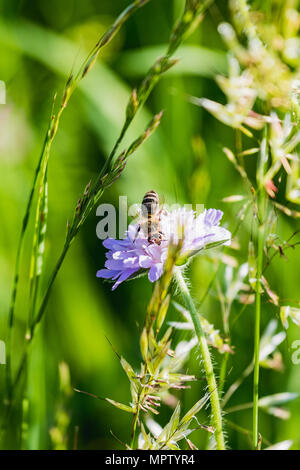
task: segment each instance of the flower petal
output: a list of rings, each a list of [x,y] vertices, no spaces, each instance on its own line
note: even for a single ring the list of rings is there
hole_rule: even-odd
[[[204,218],[204,223],[211,226],[215,226],[218,225],[223,215],[223,213],[221,210],[213,209],[209,209],[205,211]]]
[[[121,283],[127,279],[137,271],[139,270],[137,269],[127,269],[122,272],[122,273],[119,277],[115,284],[113,285],[112,290],[115,290],[118,286]]]
[[[117,240],[110,238],[104,240],[103,245],[107,248],[105,268],[97,272],[97,276],[108,279],[117,280],[113,286],[114,289],[125,280],[132,276],[138,271],[145,270],[149,270],[148,277],[151,282],[157,281],[162,274],[164,265],[167,255],[168,247],[171,240],[175,244],[179,242],[184,232],[184,237],[183,244],[180,255],[181,264],[187,262],[188,258],[197,254],[200,250],[213,247],[222,244],[230,245],[231,233],[219,225],[223,212],[216,209],[207,209],[197,216],[194,211],[184,207],[173,210],[172,212],[165,211],[161,218],[161,230],[164,235],[163,241],[159,244],[149,242],[142,230],[138,230],[138,224],[131,224],[125,234],[125,238],[121,240]]]
[[[105,267],[110,270],[122,270],[124,268],[123,261],[124,260],[120,260],[108,259],[105,263]]]
[[[149,256],[145,255],[140,255],[139,258],[139,263],[140,267],[147,269],[150,268],[153,263],[152,259]]]
[[[138,262],[139,258],[136,256],[129,256],[123,261],[124,267],[126,267],[127,268],[137,266],[135,267],[139,267],[139,263]]]
[[[119,240],[114,239],[110,238],[106,238],[102,243],[104,247],[110,250],[110,249],[114,250],[116,246],[120,246],[119,244]]]
[[[150,282],[154,282],[158,280],[161,276],[163,271],[163,264],[161,263],[157,263],[150,268],[148,275]]]
[[[161,256],[161,245],[155,244],[157,243],[153,243],[149,245],[146,250],[152,258],[159,260],[160,260]]]
[[[96,274],[96,277],[101,278],[110,279],[114,277],[118,272],[119,271],[115,271],[106,269],[100,269],[102,270],[98,270]]]

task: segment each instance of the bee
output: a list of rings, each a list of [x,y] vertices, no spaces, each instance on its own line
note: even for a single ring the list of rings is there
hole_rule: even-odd
[[[137,229],[136,238],[141,230],[147,237],[149,243],[155,243],[160,245],[163,238],[163,233],[160,229],[160,224],[161,216],[164,210],[160,207],[159,196],[154,190],[149,190],[144,196],[142,201],[140,217],[139,224]]]

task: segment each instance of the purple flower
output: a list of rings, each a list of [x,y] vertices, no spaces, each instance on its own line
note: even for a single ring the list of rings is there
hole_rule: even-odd
[[[151,282],[158,280],[162,274],[165,260],[167,255],[168,245],[171,241],[176,244],[183,235],[183,244],[180,255],[181,262],[186,262],[192,256],[196,254],[201,250],[221,244],[228,245],[231,241],[231,235],[229,231],[219,225],[221,219],[223,214],[221,210],[212,209],[206,210],[198,216],[195,215],[194,211],[181,208],[168,212],[166,210],[161,219],[161,230],[163,234],[163,241],[159,245],[155,243],[149,243],[145,234],[143,234],[141,230],[138,234],[138,224],[129,225],[125,239],[121,240],[117,240],[110,238],[106,239],[103,243],[104,247],[108,249],[106,256],[105,269],[100,269],[97,273],[97,277],[116,281],[112,287],[113,291],[119,284],[128,279],[135,277],[148,271],[148,277]]]
[[[105,268],[98,271],[96,275],[101,278],[116,280],[111,290],[113,290],[122,282],[139,273],[145,272],[145,270],[149,270],[148,277],[151,282],[155,282],[162,274],[167,248],[165,243],[160,245],[149,243],[147,239],[141,234],[136,238],[138,225],[129,225],[125,240],[117,240],[110,238],[104,240],[103,245],[109,250],[106,254],[107,260],[105,263]]]
[[[196,254],[201,250],[221,244],[227,245],[231,243],[231,233],[224,228],[219,226],[220,221],[223,215],[222,211],[214,209],[210,209],[206,210],[197,216],[193,210],[188,210],[183,207],[172,211],[162,218],[161,224],[162,230],[168,240],[172,239],[176,244],[183,235],[183,244],[180,259],[187,259]]]

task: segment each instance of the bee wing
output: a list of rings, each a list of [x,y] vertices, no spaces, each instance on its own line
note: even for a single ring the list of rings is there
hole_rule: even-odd
[[[142,215],[142,209],[140,204],[135,204],[131,206],[129,212],[129,216],[134,219],[136,218],[140,218]]]
[[[159,197],[160,205],[159,203],[160,209],[160,214],[163,210],[164,211],[165,200],[165,196],[163,195],[159,195]]]
[[[160,215],[166,215],[168,212],[167,208],[165,206],[165,198],[163,194],[160,198],[161,203],[160,204],[160,212],[159,210]]]

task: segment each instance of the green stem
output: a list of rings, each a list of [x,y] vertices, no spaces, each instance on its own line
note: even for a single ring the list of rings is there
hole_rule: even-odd
[[[43,316],[54,282],[61,266],[67,253],[71,242],[65,244],[59,259],[53,271],[49,282],[44,296],[36,316],[32,322],[30,329],[27,333],[28,335],[24,351],[17,371],[15,379],[13,383],[13,388],[16,387],[22,375],[22,373],[26,364],[28,353],[28,349],[34,337],[35,331]]]
[[[44,296],[36,316],[33,320],[30,326],[26,333],[26,341],[25,346],[16,374],[15,378],[13,382],[8,385],[10,385],[9,392],[10,390],[9,399],[6,403],[6,409],[4,414],[3,425],[3,429],[6,428],[10,413],[12,408],[12,404],[14,392],[21,378],[27,362],[28,353],[30,345],[34,337],[35,331],[41,320],[43,316],[54,282],[70,246],[72,240],[65,244],[59,259],[53,271]]]
[[[31,328],[31,336],[32,338],[36,327],[40,322],[42,318],[52,289],[54,282],[62,264],[69,249],[71,244],[72,240],[70,241],[65,243],[64,247],[60,256],[57,262],[53,271],[47,287],[47,289],[42,301],[36,317],[33,322]]]
[[[133,424],[132,429],[131,443],[130,448],[134,450],[136,439],[136,433],[138,418],[138,411],[137,411],[134,416]]]
[[[264,237],[263,212],[263,207],[264,203],[263,198],[263,192],[261,189],[260,193],[259,204],[258,235],[257,258],[256,288],[255,305],[255,318],[254,341],[254,367],[253,390],[253,445],[256,450],[259,442],[258,421],[258,411],[259,389],[259,360],[260,338],[260,328],[261,306],[261,284],[260,280],[262,275],[263,255]]]
[[[226,378],[227,368],[229,356],[229,352],[225,352],[222,362],[220,370],[219,381],[219,393],[221,399],[222,395],[222,394]]]
[[[28,225],[33,199],[44,154],[47,142],[47,133],[44,141],[43,146],[35,172],[31,189],[26,208],[22,223],[22,226],[18,242],[13,284],[8,317],[8,331],[6,345],[6,390],[7,392],[6,403],[9,404],[11,400],[12,390],[11,364],[12,346],[12,338],[14,323],[16,300],[18,289],[20,273],[20,266],[22,251],[24,243],[25,235]]]
[[[180,289],[184,301],[190,313],[198,340],[203,361],[210,394],[210,399],[212,411],[212,419],[215,430],[214,434],[218,451],[219,450],[225,450],[225,444],[222,426],[222,420],[218,389],[213,369],[211,357],[207,343],[199,318],[195,305],[183,276],[180,268],[176,268],[174,272],[174,276]]]
[[[229,318],[231,307],[231,302],[226,303],[225,298],[221,289],[219,281],[217,281],[216,284],[222,312],[224,332],[227,338],[229,338]],[[219,393],[220,399],[222,396],[223,389],[225,382],[227,370],[227,366],[229,357],[229,352],[225,352],[222,362],[220,370],[219,381]]]

